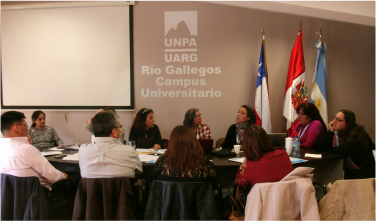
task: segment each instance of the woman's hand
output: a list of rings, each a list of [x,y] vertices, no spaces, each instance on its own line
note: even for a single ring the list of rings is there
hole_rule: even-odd
[[[159,144],[155,144],[154,147],[150,148],[153,149],[157,150],[161,149],[160,145]]]
[[[333,124],[334,124],[332,120],[329,124],[329,130],[332,132],[334,132]]]

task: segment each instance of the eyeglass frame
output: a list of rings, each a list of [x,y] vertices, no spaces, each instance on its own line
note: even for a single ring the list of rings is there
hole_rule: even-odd
[[[202,114],[198,114],[200,115],[198,116],[195,115],[194,118],[196,119],[197,118],[201,118]]]
[[[333,120],[336,120],[338,122],[346,122],[346,121],[336,117],[337,116],[333,116]]]
[[[15,124],[17,125],[21,125],[26,127],[27,129],[29,127],[28,124],[23,125],[25,124]]]
[[[116,128],[122,128],[124,126],[121,124],[120,123],[118,127],[113,127]]]

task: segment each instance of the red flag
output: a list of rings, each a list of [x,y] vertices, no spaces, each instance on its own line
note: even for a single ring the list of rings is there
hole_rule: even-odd
[[[297,123],[297,119],[298,115],[296,111],[297,106],[302,103],[306,103],[308,99],[308,90],[305,84],[305,66],[303,50],[302,39],[302,31],[300,30],[297,38],[291,53],[288,72],[286,83],[285,91],[285,95],[283,107],[283,114],[287,121],[286,126],[288,137],[292,134],[294,128]]]

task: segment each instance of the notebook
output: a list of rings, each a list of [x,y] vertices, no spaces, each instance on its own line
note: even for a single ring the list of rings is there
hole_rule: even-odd
[[[205,152],[211,151],[213,148],[212,149],[213,145],[213,139],[198,139],[199,142],[201,146]]]

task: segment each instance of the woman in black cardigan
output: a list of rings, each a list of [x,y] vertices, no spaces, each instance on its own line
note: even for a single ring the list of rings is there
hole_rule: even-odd
[[[163,148],[163,143],[160,131],[158,127],[154,122],[155,122],[153,111],[152,109],[144,108],[139,110],[134,120],[129,136],[129,141],[136,141],[136,148],[150,149],[151,148],[157,150]]]
[[[223,144],[223,148],[230,149],[230,150],[234,148],[234,145],[241,145],[243,137],[243,132],[246,126],[250,124],[255,124],[256,122],[256,116],[255,112],[253,108],[247,105],[244,105],[239,109],[236,121],[237,123],[230,126],[227,132],[226,136],[225,141]]]
[[[329,130],[319,139],[315,142],[314,149],[321,151],[327,151],[342,155],[344,156],[344,163],[345,179],[350,179],[375,178],[375,159],[372,150],[375,150],[375,145],[372,141],[369,135],[365,130],[363,126],[356,124],[355,114],[349,110],[340,110],[329,124]]]

